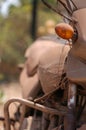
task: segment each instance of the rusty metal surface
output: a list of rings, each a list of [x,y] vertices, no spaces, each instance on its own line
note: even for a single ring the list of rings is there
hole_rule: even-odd
[[[24,105],[28,105],[26,106],[31,107],[44,112],[47,113],[57,115],[65,115],[66,113],[66,111],[61,111],[60,113],[60,110],[58,110],[50,108],[47,107],[39,104],[34,104],[34,102],[25,100],[26,99],[24,99],[13,98],[9,100],[5,103],[4,108],[5,122],[6,126],[6,130],[11,130],[10,125],[9,112],[9,108],[10,104],[14,102],[18,102]]]

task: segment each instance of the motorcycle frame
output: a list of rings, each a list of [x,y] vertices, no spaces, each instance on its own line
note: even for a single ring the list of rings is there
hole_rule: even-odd
[[[6,130],[11,130],[10,123],[9,108],[10,104],[14,102],[17,102],[23,105],[25,105],[29,107],[33,108],[46,113],[51,114],[62,116],[66,116],[67,112],[67,111],[62,110],[64,111],[62,111],[55,109],[50,108],[43,105],[37,104],[39,103],[34,103],[34,102],[23,99],[17,98],[13,98],[11,99],[10,99],[5,103],[4,108],[4,112],[5,120]],[[70,110],[74,110],[76,106],[76,93],[77,93],[76,89],[76,85],[71,83],[69,86],[68,92],[69,90],[68,95],[68,109]],[[22,120],[21,119],[20,123],[21,124],[22,124]],[[20,126],[20,129],[18,130],[21,130],[21,125]]]

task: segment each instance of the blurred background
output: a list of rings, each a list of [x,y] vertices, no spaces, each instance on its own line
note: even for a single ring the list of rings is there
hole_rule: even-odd
[[[49,9],[43,4],[41,0],[0,0],[0,83],[5,82],[6,80],[6,82],[18,80],[19,73],[18,68],[18,64],[23,63],[25,59],[24,58],[24,54],[27,47],[37,38],[41,36],[54,33],[54,27],[60,20],[60,16],[56,14]],[[52,0],[48,0],[52,2],[54,1]]]
[[[41,36],[52,34],[55,34],[54,28],[57,23],[60,22],[61,18],[60,16],[49,9],[43,4],[41,0],[0,0],[0,105],[1,103],[0,115],[2,115],[3,107],[4,102],[8,100],[9,98],[14,97],[22,97],[21,92],[21,87],[19,81],[20,70],[18,69],[18,65],[24,63],[25,59],[24,55],[26,50],[33,42],[35,40]],[[48,1],[53,3],[53,0],[46,0]]]

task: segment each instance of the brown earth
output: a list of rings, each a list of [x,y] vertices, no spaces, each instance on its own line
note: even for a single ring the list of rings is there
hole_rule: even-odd
[[[22,97],[20,84],[18,83],[14,83],[16,82],[13,83],[1,84],[0,87],[1,92],[2,91],[4,95],[3,98],[0,103],[0,116],[3,116],[4,115],[3,111],[4,103],[9,99],[13,97],[18,97],[18,98]],[[12,112],[15,108],[15,105],[13,105],[13,107],[11,109],[11,114]]]
[[[0,103],[0,116],[3,117],[4,117],[4,105],[7,100],[13,97],[19,97],[17,98],[22,97],[20,84],[18,83],[14,83],[16,82],[12,83],[6,83],[0,84],[0,91],[3,92],[4,96],[1,98]],[[16,110],[18,104],[12,104],[10,107],[11,118],[12,116],[13,118],[14,113]],[[0,130],[4,130],[2,122],[0,122]]]

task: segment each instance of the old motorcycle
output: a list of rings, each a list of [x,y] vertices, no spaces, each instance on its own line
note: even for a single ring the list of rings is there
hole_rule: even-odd
[[[85,116],[86,112],[85,108],[86,104],[86,92],[85,88],[86,82],[86,74],[85,72],[86,68],[85,64],[86,56],[85,49],[86,51],[86,42],[85,29],[86,25],[85,24],[86,20],[85,15],[86,17],[86,2],[85,0],[81,1],[75,0],[57,0],[59,7],[58,7],[55,3],[56,8],[52,7],[52,2],[50,5],[47,1],[43,0],[42,0],[44,4],[57,13],[64,17],[65,24],[58,24],[55,29],[57,34],[62,38],[66,39],[68,42],[66,43],[70,45],[61,45],[58,47],[53,47],[53,51],[52,49],[49,49],[45,54],[46,58],[44,55],[43,55],[40,61],[38,71],[40,81],[44,94],[43,96],[38,98],[33,101],[22,99],[15,98],[11,99],[6,103],[4,107],[5,113],[5,120],[6,130],[10,130],[9,112],[8,111],[9,105],[14,102],[18,102],[29,107],[42,111],[42,120],[41,129],[44,130],[44,129],[51,130],[75,130],[80,127],[84,124],[86,123],[86,119]],[[61,4],[65,8],[63,9],[62,7],[62,11],[61,13],[59,6],[60,8]],[[69,47],[70,49],[69,48],[66,54],[65,49],[65,48]],[[52,52],[50,56],[46,55],[46,54]]]

